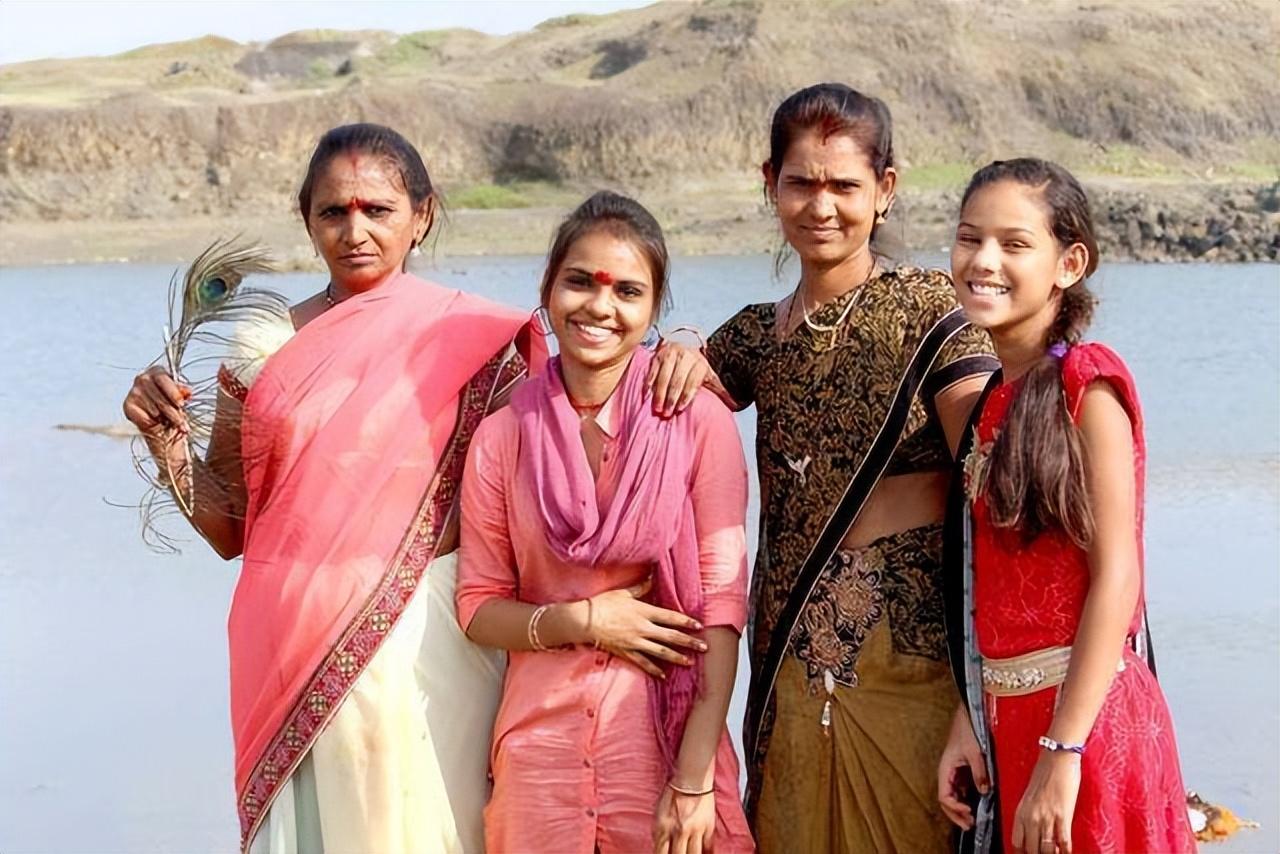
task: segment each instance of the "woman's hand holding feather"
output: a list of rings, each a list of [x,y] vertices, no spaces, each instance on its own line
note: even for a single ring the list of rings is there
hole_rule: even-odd
[[[185,463],[185,437],[190,428],[184,410],[192,389],[175,381],[163,368],[153,367],[137,375],[122,407],[124,416],[138,428],[158,462],[167,463],[166,469],[173,470],[178,462]]]

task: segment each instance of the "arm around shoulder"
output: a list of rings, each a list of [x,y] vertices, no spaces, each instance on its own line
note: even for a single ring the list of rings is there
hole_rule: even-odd
[[[695,402],[692,415],[699,419],[696,431],[696,448],[692,478],[691,501],[697,535],[705,611],[704,624],[725,626],[740,634],[746,621],[747,571],[746,517],[748,499],[748,476],[741,438],[733,415],[718,398],[704,391]]]

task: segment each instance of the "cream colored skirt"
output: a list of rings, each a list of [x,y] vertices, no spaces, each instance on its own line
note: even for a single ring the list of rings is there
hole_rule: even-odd
[[[505,654],[470,643],[457,624],[454,606],[457,553],[438,558],[429,568],[404,614],[292,777],[281,788],[249,849],[252,854],[478,854],[483,851],[483,809],[489,796],[488,755],[505,664]]]

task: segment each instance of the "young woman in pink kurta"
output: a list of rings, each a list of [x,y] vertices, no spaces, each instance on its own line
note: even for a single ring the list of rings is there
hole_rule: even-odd
[[[666,254],[657,225],[640,205],[612,194],[596,194],[562,225],[543,283],[543,303],[561,350],[545,374],[518,391],[511,408],[483,422],[473,441],[463,482],[461,551],[457,600],[459,622],[473,639],[511,652],[492,748],[494,791],[484,817],[489,852],[699,852],[713,844],[718,853],[754,850],[738,796],[738,764],[724,722],[746,610],[745,463],[733,416],[715,396],[701,391],[687,410],[665,421],[654,415],[645,389],[651,355],[638,345],[655,317],[665,283]]]

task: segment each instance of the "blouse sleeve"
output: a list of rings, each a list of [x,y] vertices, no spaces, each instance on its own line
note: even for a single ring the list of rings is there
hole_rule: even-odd
[[[703,625],[730,627],[741,635],[746,620],[747,602],[747,556],[745,522],[747,503],[747,471],[740,437],[732,414],[719,399],[704,390],[695,399],[693,414],[698,418],[691,496],[698,547],[704,605]]]
[[[462,480],[459,559],[455,602],[459,624],[465,631],[481,606],[489,600],[497,598],[517,598],[518,588],[515,560],[508,529],[504,478],[507,437],[502,427],[511,414],[505,409],[482,422],[471,443]]]
[[[748,306],[716,330],[707,343],[706,354],[709,363],[720,379],[721,383],[740,408],[745,408],[755,403],[755,373],[757,358],[759,321]]]
[[[1109,382],[1129,415],[1136,437],[1142,434],[1142,413],[1135,383],[1126,365],[1119,355],[1103,344],[1090,342],[1074,346],[1068,351],[1063,363],[1063,387],[1069,413],[1074,422],[1079,423],[1085,393],[1092,382],[1101,381]]]
[[[978,374],[990,374],[1000,366],[988,333],[979,327],[968,324],[944,345],[923,385],[923,398],[931,402],[937,394],[960,380]],[[931,270],[925,273],[925,287],[921,290],[922,302],[919,313],[924,324],[920,331],[921,337],[944,316],[959,307],[950,278],[946,273],[940,270]]]

